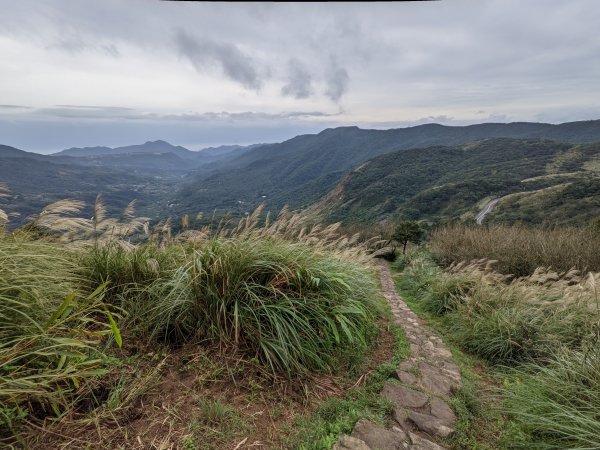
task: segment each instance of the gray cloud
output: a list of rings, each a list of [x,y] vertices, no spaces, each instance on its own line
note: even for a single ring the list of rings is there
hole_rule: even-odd
[[[302,99],[310,97],[313,93],[312,80],[312,76],[309,71],[301,62],[296,59],[291,59],[288,64],[288,80],[281,90],[282,95],[293,97],[297,99]]]
[[[231,112],[224,111],[214,112],[169,114],[138,110],[133,108],[114,106],[70,105],[57,105],[47,108],[31,109],[26,113],[19,113],[19,121],[28,121],[58,118],[70,119],[112,121],[120,120],[158,122],[162,121],[179,122],[248,122],[290,120],[294,119],[301,120],[335,117],[341,115],[341,111],[332,113],[320,111],[288,111],[273,113],[268,113],[257,111]]]
[[[338,65],[336,60],[332,57],[327,71],[325,75],[326,87],[325,95],[326,95],[332,100],[336,102],[340,100],[343,95],[348,91],[348,86],[350,78],[346,69]]]
[[[225,42],[218,42],[205,38],[197,38],[181,29],[177,31],[175,39],[176,45],[180,54],[188,58],[198,71],[203,71],[212,65],[216,64],[220,66],[226,76],[239,83],[247,89],[260,89],[263,83],[258,73],[255,62],[235,45]]]
[[[108,143],[109,138],[124,143],[161,138],[159,131],[178,143],[174,129],[186,134],[182,142],[200,142],[210,131],[214,144],[233,142],[246,129],[243,140],[268,141],[334,125],[383,126],[393,127],[435,122],[464,124],[487,121],[542,121],[551,123],[600,118],[600,33],[600,2],[596,0],[457,0],[442,2],[307,3],[271,3],[155,2],[111,0],[21,0],[4,3],[0,19],[0,51],[7,64],[0,64],[0,100],[7,105],[27,105],[33,109],[0,107],[0,142],[9,140],[30,149],[48,145],[51,138],[65,146]],[[333,105],[341,103],[345,109],[331,117]],[[83,107],[76,104],[128,107]],[[202,84],[191,69],[202,72]]]
[[[27,106],[21,105],[1,104],[0,104],[0,108],[9,109],[13,110],[16,109],[30,109],[32,108]]]
[[[89,51],[102,53],[109,56],[116,58],[120,56],[120,53],[117,47],[114,43],[92,43],[85,40],[78,34],[73,34],[61,37],[54,43],[47,46],[50,49],[56,49],[68,52],[68,53],[75,54]]]

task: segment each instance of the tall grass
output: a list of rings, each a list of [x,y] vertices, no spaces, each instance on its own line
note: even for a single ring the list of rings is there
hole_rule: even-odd
[[[102,304],[102,288],[84,297],[77,291],[76,260],[65,249],[49,243],[29,241],[0,235],[0,429],[13,428],[13,422],[32,414],[48,414],[59,415],[86,393],[87,382],[103,372],[105,358],[99,346],[113,330],[108,323],[107,312]]]
[[[502,374],[507,374],[503,390],[506,399],[505,412],[512,419],[513,427],[505,433],[506,448],[549,448],[600,449],[600,353],[598,345],[600,334],[600,299],[596,283],[597,274],[589,273],[584,276],[573,270],[561,273],[538,267],[531,276],[516,278],[502,275],[492,270],[493,264],[487,260],[452,265],[444,271],[426,254],[420,254],[412,259],[403,272],[400,284],[424,309],[441,316],[447,331],[462,348],[487,360]]]
[[[600,349],[596,346],[587,351],[571,351],[558,349],[547,362],[525,364],[505,382],[506,410],[519,426],[512,440],[512,448],[549,448],[594,449],[600,448]]]
[[[147,243],[130,248],[105,242],[91,247],[81,259],[81,272],[90,290],[102,283],[108,283],[108,299],[128,312],[127,326],[145,337],[172,342],[203,338],[255,358],[274,372],[288,375],[303,374],[310,370],[331,371],[346,359],[362,354],[374,329],[375,311],[372,303],[375,287],[368,265],[366,251],[369,241],[358,243],[358,235],[348,237],[339,233],[337,224],[326,226],[305,224],[302,217],[284,211],[272,222],[268,214],[261,219],[262,207],[234,226],[221,224],[197,230],[188,229],[174,237],[167,220],[156,226]]]
[[[431,249],[443,264],[447,265],[453,262],[466,261],[484,258],[498,260],[495,269],[503,273],[524,276],[532,274],[538,266],[550,267],[557,271],[567,271],[574,267],[581,271],[600,271],[600,236],[590,228],[559,228],[553,229],[531,228],[517,225],[509,226],[500,225],[482,226],[452,225],[435,230],[431,235],[430,240]]]
[[[201,246],[188,249],[182,264],[149,284],[132,288],[124,296],[124,307],[149,336],[170,341],[179,341],[195,337],[204,338],[255,357],[276,373],[302,374],[309,370],[332,370],[342,354],[360,354],[375,326],[372,302],[375,287],[370,274],[358,265],[319,252],[307,245],[268,238],[237,237],[228,239],[216,238]]]

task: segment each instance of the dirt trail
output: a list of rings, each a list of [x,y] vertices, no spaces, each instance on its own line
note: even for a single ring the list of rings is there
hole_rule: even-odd
[[[452,355],[440,339],[427,328],[409,308],[396,291],[388,264],[382,260],[380,267],[382,290],[391,307],[395,320],[403,329],[410,343],[410,357],[401,363],[396,371],[396,380],[387,381],[380,395],[391,402],[393,406],[392,417],[387,426],[383,427],[365,419],[359,420],[350,436],[342,436],[332,449],[337,450],[398,450],[402,449],[425,450],[441,450],[445,448],[440,443],[453,434],[456,421],[456,416],[448,404],[448,400],[461,385],[462,381],[459,368],[452,362]]]

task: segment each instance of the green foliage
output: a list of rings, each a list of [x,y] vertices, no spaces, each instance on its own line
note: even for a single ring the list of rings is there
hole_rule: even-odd
[[[84,286],[91,291],[103,284],[107,285],[105,301],[119,305],[124,292],[129,289],[149,284],[168,270],[173,269],[182,258],[178,258],[177,251],[174,247],[160,248],[152,242],[132,249],[125,249],[114,242],[107,245],[96,245],[81,254],[78,272],[84,281]]]
[[[221,239],[216,238],[197,248],[190,249],[179,267],[172,269],[149,284],[129,289],[125,295],[122,305],[151,336],[169,341],[178,341],[195,336],[201,336],[233,347],[257,358],[277,373],[301,374],[308,370],[331,370],[344,356],[356,353],[356,349],[365,347],[374,326],[371,302],[375,287],[370,276],[359,266],[334,257],[321,254],[307,245],[297,244],[266,238],[262,239],[242,238]]]
[[[11,190],[12,196],[5,201],[6,205],[3,209],[8,213],[15,213],[19,216],[11,216],[9,224],[13,227],[23,225],[29,216],[39,212],[48,204],[67,198],[74,198],[92,205],[99,192],[109,206],[109,213],[118,214],[127,206],[132,199],[137,199],[138,210],[147,216],[154,216],[165,211],[166,200],[167,192],[174,190],[173,185],[180,180],[165,173],[161,176],[139,169],[135,171],[118,168],[110,168],[83,166],[73,162],[69,164],[59,158],[40,155],[30,158],[3,158],[0,151],[0,180],[7,183]],[[85,214],[91,216],[93,213],[91,209],[86,209]]]
[[[317,209],[321,216],[332,221],[372,223],[383,219],[426,220],[442,223],[455,220],[472,220],[481,207],[477,207],[483,200],[515,193],[526,193],[568,182],[563,193],[533,196],[531,201],[525,201],[526,197],[504,198],[484,220],[502,222],[555,223],[579,225],[600,213],[599,180],[597,172],[584,168],[585,164],[596,159],[599,149],[598,144],[574,146],[570,144],[544,140],[495,138],[453,147],[432,147],[391,152],[374,158],[351,172],[334,192],[319,203]],[[556,163],[563,155],[573,153],[569,164]],[[569,176],[568,178],[544,177],[553,171]],[[515,210],[512,205],[518,200],[521,206]]]
[[[489,271],[482,263],[454,266],[444,273],[429,257],[414,258],[404,270],[399,283],[417,310],[426,310],[442,316],[436,323],[466,351],[489,361],[504,378],[502,390],[505,400],[504,412],[510,420],[503,432],[503,448],[598,448],[600,432],[600,395],[598,337],[598,325],[600,321],[599,300],[593,273],[581,278],[575,271],[559,274],[539,268],[532,276],[507,282],[507,277]],[[451,308],[440,308],[448,304]]]
[[[403,245],[403,255],[407,254],[406,253],[406,247],[409,242],[416,244],[420,243],[425,233],[423,229],[418,222],[412,221],[401,221],[396,227],[393,234],[392,238],[397,241]]]
[[[310,205],[342,182],[344,197],[327,218],[331,221],[370,222],[400,211],[406,211],[405,219],[419,219],[421,208],[427,209],[429,199],[411,201],[419,192],[449,183],[450,189],[442,194],[443,202],[431,215],[459,215],[458,209],[468,210],[490,192],[511,190],[519,187],[520,181],[541,169],[548,154],[572,147],[567,144],[558,144],[547,139],[579,143],[600,141],[597,121],[568,123],[554,126],[530,123],[512,124],[484,124],[465,127],[447,127],[435,124],[387,130],[362,130],[356,127],[345,127],[325,130],[318,134],[298,136],[282,143],[259,146],[235,159],[212,167],[213,173],[201,174],[178,192],[178,213],[190,212],[200,205],[207,214],[217,209],[242,215],[264,201],[269,209],[276,210],[287,204],[293,208]],[[468,148],[457,150],[460,146],[476,140],[485,140],[480,144],[487,150],[470,154]],[[459,196],[450,185],[468,181],[468,186],[458,187]],[[415,212],[409,215],[409,206]],[[541,138],[545,141],[529,141]]]
[[[0,426],[4,429],[11,429],[18,425],[18,421],[36,410],[36,414],[59,415],[73,406],[75,402],[89,394],[97,376],[106,372],[107,359],[99,348],[109,334],[117,336],[120,332],[115,323],[111,326],[107,324],[109,312],[105,308],[102,299],[104,285],[85,297],[77,292],[76,259],[61,247],[51,244],[0,236],[0,405]]]
[[[517,371],[513,371],[506,377],[503,390],[506,397],[506,411],[517,424],[516,428],[509,437],[511,448],[600,448],[600,418],[598,414],[600,410],[600,352],[597,345],[587,351],[571,351],[559,348],[549,360],[524,365]]]
[[[202,449],[217,449],[222,448],[233,438],[249,431],[249,424],[245,418],[236,407],[227,403],[219,398],[214,399],[202,399],[199,403],[199,407],[202,414],[193,420],[190,426],[192,433],[199,435],[201,434],[204,440],[200,441],[192,436],[183,442],[185,447],[192,448],[196,448],[196,440]]]

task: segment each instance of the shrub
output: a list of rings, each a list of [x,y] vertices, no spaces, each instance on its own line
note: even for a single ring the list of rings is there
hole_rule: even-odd
[[[131,289],[125,307],[153,337],[173,341],[200,336],[240,350],[258,359],[276,372],[291,374],[314,370],[331,370],[339,357],[361,354],[373,328],[374,316],[371,302],[374,294],[374,284],[370,275],[360,266],[334,256],[326,256],[308,245],[267,238],[234,237],[229,239],[217,238],[186,253],[185,262],[147,286]]]
[[[554,349],[561,345],[574,349],[579,349],[597,333],[597,324],[600,319],[600,312],[597,307],[597,299],[593,286],[588,283],[594,278],[590,276],[577,285],[571,285],[567,282],[559,281],[546,285],[535,284],[529,279],[516,280],[509,285],[482,278],[448,318],[457,338],[466,349],[483,357],[494,363],[507,363],[545,357]]]
[[[401,244],[403,248],[403,255],[406,254],[406,248],[408,243],[411,242],[418,245],[421,241],[425,233],[423,229],[418,222],[410,221],[401,221],[397,226],[394,231],[393,235],[393,239]]]

